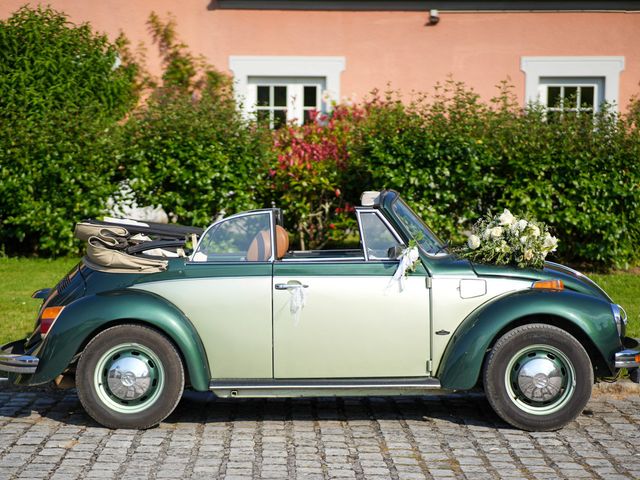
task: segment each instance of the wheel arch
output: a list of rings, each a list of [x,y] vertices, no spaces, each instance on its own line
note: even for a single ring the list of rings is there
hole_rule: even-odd
[[[509,331],[523,325],[537,323],[558,327],[571,335],[583,345],[589,357],[594,370],[594,376],[607,376],[613,373],[610,368],[603,355],[595,343],[583,329],[575,323],[562,316],[555,314],[534,314],[517,318],[498,331],[490,343],[484,357],[482,367],[483,367],[489,352],[500,338]],[[479,380],[482,380],[480,375]]]
[[[72,360],[73,361],[77,360],[91,340],[104,331],[110,328],[121,325],[137,325],[149,328],[165,336],[170,343],[174,346],[185,368],[185,381],[187,386],[191,384],[189,365],[183,350],[173,337],[161,327],[143,319],[133,318],[118,318],[110,321],[101,325],[87,335],[85,339],[80,345],[76,351]],[[207,391],[208,389],[208,382],[207,384]]]
[[[582,343],[588,351],[597,374],[603,376],[611,375],[614,371],[612,362],[615,352],[622,346],[613,319],[610,304],[598,298],[567,290],[563,291],[526,290],[509,294],[487,303],[474,311],[460,324],[446,348],[436,375],[444,389],[455,390],[466,390],[472,388],[477,384],[487,354],[493,344],[506,332],[521,325],[529,323],[545,323],[564,329]]]
[[[82,297],[66,306],[36,353],[40,360],[38,369],[35,374],[19,379],[18,383],[34,385],[49,382],[63,372],[94,336],[112,326],[129,323],[137,323],[154,329],[165,335],[175,346],[185,366],[185,372],[193,388],[200,391],[208,391],[210,376],[206,352],[197,331],[188,319],[177,307],[156,294],[138,290],[126,289]]]

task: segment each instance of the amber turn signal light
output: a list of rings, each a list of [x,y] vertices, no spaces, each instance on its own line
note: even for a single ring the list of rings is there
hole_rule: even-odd
[[[47,334],[52,325],[55,320],[59,315],[64,308],[64,306],[57,306],[55,307],[48,307],[44,309],[41,315],[40,320],[40,331],[42,335]]]
[[[537,289],[541,289],[554,290],[559,291],[564,289],[564,284],[562,280],[545,280],[543,281],[537,281],[533,283],[532,288]]]

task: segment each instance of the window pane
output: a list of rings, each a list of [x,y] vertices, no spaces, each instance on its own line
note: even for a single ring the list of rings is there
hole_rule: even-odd
[[[317,107],[317,86],[304,86],[304,107]]]
[[[257,89],[257,105],[260,106],[269,106],[270,100],[270,87],[268,86],[258,86]]]
[[[287,86],[274,86],[274,106],[286,107],[287,103]]]
[[[587,108],[592,108],[594,105],[594,87],[588,87],[584,86],[586,87],[581,87],[581,106]]]
[[[274,110],[274,122],[273,126],[274,128],[278,128],[286,124],[286,110]]]
[[[257,121],[260,123],[264,123],[268,125],[269,123],[269,110],[258,110],[257,113]]]
[[[195,261],[268,261],[271,256],[271,246],[270,217],[269,213],[260,213],[231,219],[224,221],[208,231],[202,240],[194,257]]]
[[[575,108],[577,105],[577,95],[578,87],[574,86],[565,86],[564,89],[564,108]]]
[[[361,216],[361,223],[364,239],[364,244],[367,250],[368,257],[371,259],[389,259],[389,249],[395,246],[400,245],[377,214],[373,213],[363,213]]]
[[[554,110],[552,111],[550,110],[546,112],[546,116],[547,122],[552,123],[559,123],[562,117],[562,112],[558,110]]]
[[[310,115],[312,110],[304,110],[303,113],[303,124],[306,124],[311,122],[311,120]]]
[[[548,91],[547,106],[550,107],[556,107],[560,105],[561,97],[561,87],[548,87]]]

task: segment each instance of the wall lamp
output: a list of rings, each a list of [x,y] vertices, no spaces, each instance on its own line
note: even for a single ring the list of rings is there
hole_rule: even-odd
[[[440,15],[438,10],[436,9],[430,9],[429,12],[429,19],[427,25],[432,26],[434,26],[438,24],[440,20]]]

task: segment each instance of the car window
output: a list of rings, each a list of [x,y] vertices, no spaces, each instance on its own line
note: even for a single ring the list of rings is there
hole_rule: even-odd
[[[403,225],[413,237],[420,247],[426,252],[431,254],[435,254],[442,251],[446,251],[446,247],[443,243],[405,203],[400,198],[392,204],[392,210]]]
[[[367,251],[367,255],[370,260],[378,260],[389,259],[389,249],[401,245],[396,239],[387,226],[379,216],[379,215],[373,212],[362,212],[360,217],[363,239],[363,244]]]
[[[269,261],[272,255],[271,242],[270,217],[269,212],[265,212],[237,217],[232,217],[219,223],[208,230],[204,235],[191,260],[196,261],[222,262],[227,261]]]

